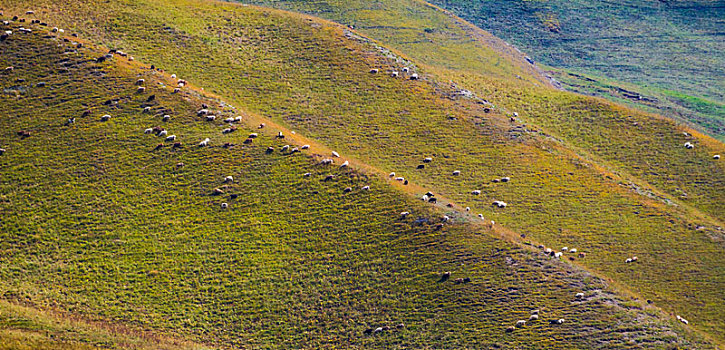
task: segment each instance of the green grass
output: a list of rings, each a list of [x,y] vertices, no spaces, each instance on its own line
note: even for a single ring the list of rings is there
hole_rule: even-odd
[[[725,139],[725,111],[716,107],[725,104],[724,89],[725,63],[721,54],[725,49],[721,20],[725,14],[721,2],[709,0],[681,1],[651,1],[633,0],[610,2],[583,0],[568,1],[484,0],[432,0],[431,2],[447,9],[519,47],[536,60],[551,66],[590,76],[600,76],[635,86],[634,91],[652,99],[664,115],[692,123],[720,140]],[[709,106],[704,110],[669,94],[660,92],[661,89],[671,90],[690,99],[697,99]],[[567,84],[565,76],[564,86],[573,91],[586,93],[587,89],[575,84]],[[649,105],[644,101],[632,101],[634,105]]]
[[[696,209],[721,214],[722,163],[713,163],[710,153],[723,145],[697,134],[695,151],[684,153],[682,135],[672,123],[577,95],[527,88],[507,90],[483,86],[483,78],[455,70],[419,65],[426,81],[415,82],[367,73],[371,67],[391,68],[395,64],[370,45],[345,38],[342,28],[300,16],[221,3],[137,1],[60,8],[49,3],[34,6],[36,13],[63,13],[59,23],[97,42],[130,51],[136,58],[162,67],[250,111],[268,117],[385,172],[395,171],[485,216],[552,247],[573,246],[589,254],[580,263],[669,311],[691,319],[691,327],[718,335],[721,328],[722,238],[714,220]],[[173,195],[157,192],[170,169],[137,179],[128,175],[131,162],[113,171],[136,186],[127,191],[106,193],[109,183],[94,190],[116,200],[126,216],[113,221],[101,215],[90,221],[102,233],[106,224],[121,232],[111,250],[130,242],[128,254],[146,250],[158,231],[184,227],[184,244],[162,240],[142,262],[126,261],[142,271],[162,271],[148,261],[174,266],[169,276],[202,286],[208,281],[189,277],[215,272],[213,279],[236,288],[209,288],[199,297],[193,284],[183,286],[189,295],[158,291],[135,292],[133,309],[112,303],[111,314],[129,320],[150,309],[180,317],[151,317],[143,322],[157,327],[187,329],[224,343],[252,346],[287,339],[281,346],[341,344],[413,347],[431,340],[443,347],[515,346],[535,339],[550,347],[603,346],[626,347],[628,337],[577,327],[562,337],[537,338],[527,330],[525,338],[510,339],[501,333],[504,317],[524,314],[526,310],[500,309],[510,286],[549,278],[510,277],[493,267],[506,266],[506,259],[494,253],[502,242],[485,235],[472,237],[466,228],[443,235],[419,228],[402,229],[389,218],[415,204],[402,202],[400,192],[387,192],[358,207],[337,197],[344,183],[319,199],[327,204],[311,212],[306,198],[297,198],[299,177],[288,177],[293,167],[297,175],[306,172],[305,163],[265,165],[262,145],[239,173],[253,173],[244,189],[250,191],[269,181],[265,199],[239,216],[239,232],[252,232],[253,241],[236,242],[240,251],[269,249],[246,260],[227,260],[230,248],[220,233],[203,234],[193,216],[174,217],[149,203],[174,203],[186,209],[211,200],[203,197],[225,173],[217,170],[216,164],[235,165],[242,160],[215,153],[219,161],[191,158],[209,167],[198,170],[184,188],[171,187]],[[464,312],[479,301],[447,303],[448,293],[428,289],[433,273],[457,266],[451,255],[462,258],[472,254],[483,263],[478,271],[493,282],[472,294],[489,298],[482,312]],[[436,82],[447,76],[476,91],[489,91],[495,104],[519,106],[525,120],[532,118],[568,141],[564,145],[536,132],[515,137],[508,120],[498,113],[485,114],[476,102],[453,97],[453,86]],[[414,323],[428,325],[401,337],[400,343],[352,338],[368,324],[399,321],[415,309]],[[677,208],[639,195],[628,188],[630,180],[659,196],[670,194],[656,180],[661,178],[688,189],[711,185],[690,202],[675,198]],[[331,271],[335,279],[313,286],[287,283],[287,279],[265,279],[264,291],[276,291],[265,299],[249,291],[256,291],[262,275],[294,276],[304,265],[305,271]],[[264,310],[263,318],[235,316],[223,326],[213,322],[238,310],[206,302],[219,300],[245,300],[251,310]],[[370,284],[357,294],[344,285],[346,273],[339,261],[345,252],[355,252],[355,277]],[[69,286],[97,298],[115,291],[80,278]],[[649,175],[652,187],[627,172],[650,161],[667,176]],[[336,295],[352,295],[353,306],[333,305],[333,311],[308,306]],[[234,275],[234,270],[194,270],[191,266],[234,266],[246,262],[256,273]],[[684,177],[667,177],[697,166],[703,167],[697,185]],[[81,304],[73,309],[92,313],[98,310],[81,307],[86,303],[51,294],[48,298]],[[226,222],[228,215],[209,209],[198,216]],[[591,322],[614,322],[619,313],[591,315]],[[537,285],[518,296],[527,298],[552,292]],[[424,156],[436,156],[436,161],[421,172],[414,169]],[[601,117],[588,133],[577,133],[593,114]],[[109,276],[115,279],[137,273],[136,281],[146,275],[128,268]],[[378,300],[397,300],[402,307],[380,310]],[[511,206],[503,211],[489,207],[493,199],[507,200]],[[644,129],[630,128],[622,113],[631,113]],[[120,164],[131,157],[113,154],[103,163]],[[490,179],[510,175],[515,179],[510,184],[491,184]],[[412,284],[409,289],[385,289],[400,279]],[[560,116],[540,112],[560,107],[565,123],[554,123]],[[90,269],[96,279],[108,262],[96,257],[99,268]],[[358,323],[336,324],[353,310]],[[242,340],[230,330],[250,323]],[[187,299],[203,302],[180,310],[176,305]],[[637,255],[644,264],[625,265],[625,257]],[[412,267],[376,280],[379,271],[399,271],[398,266]],[[620,122],[626,133],[610,131],[612,119]],[[301,334],[288,330],[290,323],[311,331]],[[139,222],[133,209],[141,206],[146,218]],[[598,343],[597,336],[615,338],[618,343]],[[370,176],[378,189],[386,186],[374,173]],[[573,144],[587,147],[577,151],[583,158],[566,148]],[[338,217],[340,208],[354,208],[356,212]],[[485,191],[480,198],[467,194],[477,188]],[[464,175],[453,180],[449,173],[461,169]],[[707,226],[704,231],[690,229],[694,223]],[[640,138],[652,144],[622,142]],[[499,316],[488,319],[479,316],[491,312]],[[434,328],[452,330],[443,336]],[[207,183],[204,188],[190,188],[197,183]],[[162,171],[149,165],[144,171]],[[178,288],[169,282],[164,290]],[[632,158],[642,148],[650,150]],[[296,191],[278,191],[293,186]],[[319,280],[312,272],[306,278]],[[136,132],[148,126],[137,125]]]
[[[317,165],[308,155],[265,154],[268,145],[278,148],[285,142],[262,135],[251,145],[240,145],[249,129],[222,136],[222,122],[208,123],[194,113],[204,101],[215,109],[220,102],[188,92],[172,95],[170,87],[159,85],[159,74],[114,60],[101,64],[89,61],[100,54],[87,48],[76,51],[67,43],[60,45],[35,25],[33,34],[16,34],[0,46],[13,56],[2,56],[1,65],[14,65],[14,72],[2,75],[2,138],[7,151],[0,159],[3,220],[0,229],[1,343],[57,347],[140,347],[112,331],[115,323],[162,338],[171,337],[217,346],[248,348],[450,348],[525,347],[570,348],[711,347],[702,339],[639,300],[617,294],[602,280],[569,265],[489,235],[482,227],[460,224],[436,228],[442,214],[396,190],[374,176]],[[162,125],[187,145],[181,149],[152,151],[159,139],[141,132],[153,125]],[[58,325],[53,317],[32,310],[57,310],[102,325],[99,329]],[[508,335],[503,330],[537,307],[543,319]],[[403,323],[407,327],[375,336],[362,336],[364,328]],[[437,283],[441,271],[453,271],[453,277],[471,276],[471,284]],[[223,197],[210,194],[229,173],[236,179]],[[133,84],[138,77],[145,78],[148,91],[140,95]],[[141,112],[148,95],[156,95],[151,114]],[[212,147],[199,148],[192,145],[206,136],[212,138]],[[592,299],[574,303],[573,295],[584,290]],[[563,316],[568,322],[554,328],[546,320]],[[223,115],[251,115],[228,107],[220,109]],[[64,126],[66,116],[78,116],[76,124]],[[25,140],[14,134],[20,129],[32,132]],[[321,181],[330,172],[339,175],[334,182]],[[98,120],[105,112],[114,116],[107,123]],[[416,218],[429,218],[430,224],[415,225]],[[412,218],[400,219],[400,211],[412,211]],[[164,112],[173,116],[166,124],[159,120]],[[221,148],[225,141],[239,144],[232,149]],[[242,195],[234,201],[225,196],[232,192]],[[358,190],[363,184],[373,187],[369,193]],[[229,210],[220,210],[220,202],[230,202]],[[41,80],[49,84],[45,87],[30,87]],[[349,195],[342,192],[348,185],[355,189]]]

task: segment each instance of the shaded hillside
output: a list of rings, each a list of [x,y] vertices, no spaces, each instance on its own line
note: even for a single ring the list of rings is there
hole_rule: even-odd
[[[486,0],[432,0],[431,2],[447,9],[521,48],[536,60],[548,65],[569,70],[599,80],[598,76],[635,85],[622,91],[616,86],[606,86],[588,80],[574,79],[565,73],[558,75],[568,88],[580,92],[631,100],[643,105],[661,109],[660,113],[683,120],[688,120],[722,140],[725,136],[725,60],[722,54],[725,50],[725,4],[721,1],[706,0],[686,1],[650,1],[641,0],[613,1],[568,0],[564,1]]]
[[[213,92],[352,156],[386,173],[394,171],[418,184],[453,200],[458,210],[469,205],[473,213],[465,220],[475,220],[478,213],[549,247],[577,247],[587,253],[587,257],[576,262],[603,274],[673,314],[678,313],[692,321],[691,326],[720,335],[723,273],[722,230],[718,221],[664,193],[657,182],[652,186],[620,169],[638,169],[642,163],[660,172],[659,177],[647,171],[645,180],[661,179],[664,183],[703,193],[692,202],[709,212],[720,213],[724,164],[711,158],[723,145],[700,134],[687,138],[670,122],[633,112],[631,121],[620,116],[631,112],[603,102],[571,94],[539,90],[496,91],[494,98],[520,106],[532,106],[523,118],[535,117],[597,153],[574,154],[569,148],[572,142],[560,142],[535,127],[511,122],[505,115],[484,112],[485,104],[451,85],[435,83],[433,73],[452,77],[455,73],[412,68],[425,79],[416,81],[390,77],[388,73],[404,64],[380,54],[380,49],[337,26],[300,16],[221,3],[188,1],[135,2],[133,7],[110,4],[102,8],[89,6],[51,12],[64,13],[69,24],[82,17],[115,24],[99,28],[90,23],[75,28],[97,41],[111,44],[178,74]],[[583,118],[601,117],[591,124],[592,134],[574,132]],[[621,130],[615,133],[605,121],[621,119]],[[687,175],[699,169],[705,170],[694,184]],[[551,110],[552,106],[564,109],[558,114],[537,114],[533,112]],[[425,156],[436,160],[422,169],[416,169]],[[510,203],[506,209],[492,207],[494,199]],[[625,264],[626,258],[638,255],[642,264]],[[508,175],[514,180],[504,184],[491,181]],[[681,146],[687,141],[698,144],[693,151]],[[481,80],[460,78],[475,87]],[[594,129],[609,133],[602,137],[594,134]],[[452,177],[453,170],[463,171],[460,177]],[[34,7],[39,16],[48,9]],[[372,67],[382,70],[377,74],[368,73]],[[472,196],[472,190],[482,190],[482,195]],[[186,12],[190,5],[198,12]],[[653,151],[638,153],[642,147]]]
[[[127,327],[132,337],[149,333],[224,347],[263,348],[421,348],[433,344],[447,348],[477,347],[622,348],[681,346],[710,347],[697,336],[642,301],[616,295],[606,283],[574,266],[490,235],[483,226],[464,224],[462,214],[449,210],[453,222],[442,223],[442,213],[390,186],[377,177],[334,165],[324,167],[308,154],[281,148],[289,141],[270,138],[277,130],[251,130],[247,124],[256,117],[183,86],[175,93],[177,80],[131,61],[119,52],[110,58],[69,36],[64,39],[27,22],[9,24],[13,34],[0,44],[0,66],[13,66],[1,75],[2,94],[0,177],[1,202],[0,245],[1,344],[30,340],[44,346],[80,344],[107,348],[146,347],[129,343],[113,329]],[[51,318],[26,307],[75,315],[100,325],[98,329],[65,331]],[[220,119],[242,116],[235,132],[223,133],[230,126]],[[198,113],[205,103],[218,118],[212,121]],[[170,133],[161,137],[144,131],[157,125]],[[243,10],[252,18],[270,19],[257,10]],[[519,319],[528,320],[525,326],[506,332]],[[290,19],[275,13],[273,18],[281,24]],[[252,131],[261,133],[249,143],[244,142]],[[365,334],[365,329],[388,328],[374,334]],[[206,147],[196,145],[205,138],[211,139]],[[19,32],[20,26],[33,29],[30,33]],[[540,319],[529,319],[536,308]],[[177,140],[164,141],[172,133]]]

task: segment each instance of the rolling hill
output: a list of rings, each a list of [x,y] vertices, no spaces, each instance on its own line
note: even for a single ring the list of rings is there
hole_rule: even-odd
[[[611,1],[578,1],[434,0],[430,1],[449,10],[526,51],[536,60],[547,65],[567,70],[553,73],[569,90],[606,97],[696,125],[702,130],[721,140],[725,139],[725,84],[722,78],[725,74],[725,62],[722,57],[725,46],[725,35],[722,31],[725,7],[721,1],[704,0],[690,1],[647,1],[643,0]]]
[[[66,4],[14,1],[4,11],[44,20],[81,36],[83,49],[34,24],[32,33],[17,34],[20,23],[12,22],[13,35],[1,44],[0,65],[16,67],[3,78],[4,131],[3,180],[3,299],[41,309],[54,309],[216,346],[249,347],[425,347],[483,347],[620,348],[680,346],[706,348],[720,341],[722,261],[723,164],[712,159],[723,144],[666,120],[601,101],[550,89],[539,73],[474,40],[472,50],[501,60],[481,76],[467,76],[463,68],[435,66],[435,61],[365,37],[340,25],[297,14],[217,2],[176,0]],[[244,124],[234,133],[222,134],[223,123],[196,116],[203,102],[218,111],[219,119],[241,115]],[[186,144],[181,149],[155,148],[161,141],[142,131],[157,124],[167,128]],[[587,255],[565,263],[542,255],[536,245],[576,247]],[[95,44],[126,51],[142,62],[163,68],[163,73],[118,57],[99,63]],[[357,170],[315,165],[333,149],[338,150]],[[539,307],[543,321],[506,334],[505,329]],[[313,145],[309,154],[278,152],[287,143]],[[406,326],[380,335],[364,336],[363,330],[402,323]],[[190,81],[192,87],[173,94],[172,72]],[[414,199],[429,190],[438,195],[437,209]],[[453,271],[453,278],[471,277],[471,283],[438,282],[443,271]],[[391,170],[412,181],[408,186],[387,182]],[[690,319],[694,333],[675,323],[675,313]],[[531,125],[508,120],[514,109]],[[242,143],[252,131],[262,133],[249,146]],[[474,215],[479,213],[497,222],[490,228]],[[142,76],[147,91],[139,93],[133,83]],[[558,328],[547,323],[557,316],[568,320]],[[212,148],[193,147],[210,136]],[[492,200],[506,200],[507,208],[491,207]],[[636,255],[640,262],[627,265],[623,260]],[[454,222],[438,226],[444,213]],[[696,144],[695,150],[684,150],[684,141]],[[623,128],[608,133],[614,120]],[[690,197],[675,196],[676,190],[688,191]],[[26,139],[16,135],[18,130],[31,132]],[[413,212],[412,218],[400,218],[401,211]],[[499,88],[482,87],[497,79]],[[233,184],[220,183],[233,173]],[[281,130],[287,139],[271,138]],[[584,291],[584,303],[573,296]],[[224,195],[211,195],[224,185]],[[62,124],[75,115],[76,124]],[[509,176],[510,182],[491,182]]]

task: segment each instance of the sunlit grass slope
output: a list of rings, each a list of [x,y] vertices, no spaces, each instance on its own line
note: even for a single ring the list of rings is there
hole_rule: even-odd
[[[387,172],[393,171],[453,200],[459,208],[464,207],[552,247],[575,246],[589,255],[578,262],[607,276],[668,311],[688,318],[693,326],[717,337],[723,327],[723,267],[722,232],[718,218],[722,212],[723,163],[712,160],[713,152],[722,153],[722,144],[700,135],[688,137],[668,121],[636,113],[600,101],[571,94],[539,90],[495,90],[493,98],[520,106],[524,120],[534,120],[568,139],[563,144],[537,131],[537,126],[522,127],[497,113],[486,113],[474,99],[461,98],[452,85],[436,83],[431,75],[439,71],[418,70],[428,80],[418,81],[390,77],[386,72],[403,65],[381,55],[377,48],[345,35],[343,28],[300,16],[224,3],[188,1],[109,2],[106,6],[34,7],[36,14],[62,13],[63,23],[101,43],[131,51],[136,57],[160,66],[228,99]],[[462,74],[455,76],[481,92],[480,81]],[[688,191],[688,199],[670,195],[675,187]],[[510,203],[504,210],[490,207],[495,199]],[[417,171],[423,157],[434,157],[436,161]],[[504,184],[491,181],[508,175],[514,180]],[[630,256],[639,256],[640,264],[623,263]],[[697,145],[694,150],[684,150],[686,140]],[[574,148],[582,157],[566,148],[572,144],[586,149]],[[377,75],[368,73],[373,66],[383,70]],[[450,176],[455,169],[463,172],[459,177]],[[481,196],[470,195],[476,189],[483,191]]]
[[[242,126],[234,133],[222,134],[222,118],[239,115],[248,122],[250,114],[185,88],[174,94],[175,80],[116,56],[101,63],[95,60],[103,53],[62,40],[39,25],[11,22],[12,36],[0,43],[0,66],[14,66],[0,77],[3,89],[0,139],[5,150],[1,157],[0,292],[2,296],[0,343],[55,348],[70,347],[145,348],[117,334],[114,327],[128,327],[131,338],[145,334],[189,340],[215,347],[264,348],[572,348],[711,347],[698,335],[642,301],[615,293],[604,281],[566,263],[493,236],[482,227],[461,223],[460,214],[451,213],[455,222],[440,226],[442,214],[373,176],[334,166],[320,166],[306,154],[279,151],[286,142],[261,135],[250,144],[243,144],[249,131]],[[75,316],[99,326],[97,331],[79,326],[72,330],[35,308]],[[157,125],[164,128],[184,145],[178,148],[143,130]],[[289,22],[289,18],[245,9],[249,20]],[[509,333],[504,331],[520,319],[527,320],[535,308],[541,317]],[[212,122],[196,113],[205,102],[220,118]],[[392,326],[390,330],[366,336],[364,330]],[[208,148],[195,145],[205,138],[211,139]],[[452,271],[450,280],[440,281],[443,271]],[[453,279],[469,277],[470,283],[455,284]],[[145,78],[143,92],[133,83]],[[32,28],[33,33],[19,33],[20,26]],[[562,318],[565,323],[552,325],[549,321]],[[221,183],[230,174],[234,182]]]

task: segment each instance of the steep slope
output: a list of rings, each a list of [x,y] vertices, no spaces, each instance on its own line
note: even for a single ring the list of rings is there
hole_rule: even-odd
[[[602,273],[672,313],[683,314],[696,328],[720,335],[723,273],[722,233],[719,222],[663,194],[623,171],[620,176],[599,167],[594,159],[581,158],[550,137],[514,123],[496,113],[486,114],[476,99],[464,98],[465,92],[431,81],[411,81],[368,72],[378,66],[383,72],[401,68],[402,64],[382,55],[376,47],[345,33],[340,27],[299,16],[213,2],[180,1],[159,3],[151,1],[125,6],[110,4],[102,8],[77,6],[62,11],[52,6],[52,13],[65,13],[68,23],[84,17],[100,24],[111,18],[108,27],[100,28],[79,22],[77,28],[100,42],[114,43],[138,56],[178,73],[236,103],[298,130],[386,172],[395,171],[455,201],[458,207],[470,206],[473,211],[552,247],[576,246],[589,254],[577,263]],[[681,146],[684,136],[667,121],[633,113],[631,124],[623,118],[624,135],[592,139],[612,145],[597,152],[607,159],[638,154],[633,149],[649,147],[656,150],[616,165],[627,170],[655,159],[663,169],[657,178],[673,180],[674,186],[701,187],[704,194],[698,203],[711,203],[719,211],[723,172],[723,163],[713,161],[711,155],[723,145],[696,134],[690,140],[698,145],[686,154]],[[595,114],[604,120],[591,126],[607,130],[606,121],[628,112],[605,103],[565,93],[524,95],[532,90],[499,92],[498,98],[546,110],[552,108],[543,101],[566,107],[574,121]],[[705,169],[695,185],[686,177],[667,178],[673,173],[694,171],[699,163]],[[421,159],[435,155],[435,162],[417,171]],[[511,205],[505,209],[491,208],[493,200],[504,200]],[[515,180],[504,185],[490,182],[505,175]],[[638,255],[641,264],[624,264],[626,258]],[[577,123],[562,123],[561,130],[577,130]],[[453,170],[463,170],[461,177],[451,177]],[[470,195],[475,188],[483,191],[481,196]],[[638,143],[620,140],[642,138]],[[678,204],[665,206],[660,199]],[[37,13],[50,10],[34,7]],[[611,149],[621,153],[610,156]]]
[[[725,49],[725,35],[722,31],[725,8],[722,2],[713,0],[661,1],[632,0],[611,2],[584,0],[527,1],[489,0],[435,0],[430,1],[447,9],[525,50],[535,59],[552,66],[567,69],[600,81],[599,76],[634,85],[626,91],[617,91],[616,87],[599,86],[595,93],[620,97],[635,96],[631,100],[666,109],[661,112],[689,120],[720,139],[725,138],[725,62],[721,54]],[[585,79],[575,79],[564,73],[562,81],[576,91],[587,92],[587,88],[593,85]],[[636,95],[644,95],[641,101]]]
[[[240,115],[245,123],[258,118],[186,87],[174,93],[175,79],[128,60],[120,54],[98,61],[102,54],[85,43],[46,32],[42,25],[11,22],[12,35],[0,43],[0,65],[14,67],[0,76],[3,89],[0,170],[3,220],[0,225],[0,294],[10,307],[11,317],[0,317],[2,327],[31,332],[39,323],[26,321],[29,311],[14,304],[69,313],[101,323],[108,321],[111,334],[115,323],[157,336],[190,339],[216,347],[267,348],[421,348],[434,344],[441,348],[483,347],[624,348],[679,346],[706,348],[711,346],[643,302],[615,295],[604,281],[567,264],[486,234],[483,228],[461,223],[441,223],[441,213],[389,186],[378,178],[337,166],[321,166],[309,155],[279,150],[287,142],[261,134],[250,143],[243,142],[251,131],[240,124],[234,133],[221,133],[228,125],[218,119]],[[104,347],[136,347],[112,337],[99,344],[100,333],[59,339]],[[143,130],[160,125],[184,145],[178,148]],[[504,331],[519,319],[528,319],[535,308],[541,317],[510,333]],[[203,103],[219,117],[213,121],[197,114]],[[11,344],[17,334],[4,329],[0,343]],[[61,347],[47,330],[48,338],[37,342],[43,346]],[[363,330],[384,326],[394,327],[368,336]],[[195,145],[205,137],[211,139],[207,148]],[[452,271],[450,280],[440,279],[443,271]],[[466,277],[471,282],[454,284],[454,279]],[[563,318],[563,324],[549,324],[549,320]],[[259,20],[269,20],[262,12],[256,12]],[[22,33],[20,27],[30,27],[32,32]],[[454,222],[463,219],[453,211]],[[231,174],[234,181],[222,183]]]

